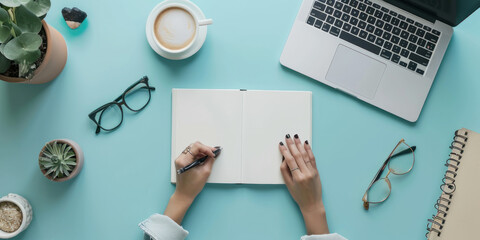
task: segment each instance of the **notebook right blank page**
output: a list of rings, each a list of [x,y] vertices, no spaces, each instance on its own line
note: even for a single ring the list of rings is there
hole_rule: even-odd
[[[284,183],[280,170],[280,166],[282,162],[282,157],[278,148],[280,141],[284,141],[286,134],[290,134],[293,138],[293,134],[299,134],[302,141],[308,140],[311,141],[312,127],[312,92],[254,91],[245,91],[243,109],[242,165],[242,182],[249,184],[282,184]]]

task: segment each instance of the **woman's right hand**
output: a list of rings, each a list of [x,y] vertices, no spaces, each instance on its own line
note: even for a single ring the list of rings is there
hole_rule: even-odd
[[[287,187],[291,195],[298,205],[303,215],[308,234],[325,234],[329,232],[326,217],[325,210],[322,199],[322,189],[319,175],[317,169],[314,155],[310,146],[306,140],[304,145],[297,134],[292,138],[287,133],[285,140],[285,144],[280,141],[279,148],[284,158],[281,168],[281,172]]]
[[[174,193],[171,197],[164,214],[169,217],[180,225],[187,211],[196,197],[203,189],[210,175],[215,159],[215,155],[213,152],[216,148],[207,146],[199,142],[195,142],[188,147],[175,161],[176,170],[184,167],[196,160],[202,157],[206,156],[210,157],[202,164],[181,174],[176,174],[176,189]]]

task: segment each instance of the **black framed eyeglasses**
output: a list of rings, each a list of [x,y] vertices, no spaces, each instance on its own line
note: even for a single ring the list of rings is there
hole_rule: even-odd
[[[97,125],[96,132],[94,133],[98,134],[101,129],[105,131],[112,131],[118,128],[122,124],[123,120],[123,110],[122,106],[124,105],[130,110],[134,112],[138,112],[142,110],[147,106],[150,101],[151,97],[151,92],[156,88],[149,86],[148,79],[146,75],[139,80],[126,89],[123,94],[118,97],[112,102],[106,104],[98,108],[92,112],[88,115],[91,120]]]

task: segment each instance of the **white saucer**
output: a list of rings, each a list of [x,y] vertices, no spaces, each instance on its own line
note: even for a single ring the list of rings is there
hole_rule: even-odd
[[[199,26],[198,31],[198,36],[194,42],[189,49],[184,52],[178,54],[174,54],[166,52],[157,46],[152,31],[147,27],[146,30],[146,36],[149,44],[154,51],[163,57],[173,60],[178,60],[185,59],[195,54],[202,46],[205,41],[207,34],[207,26]],[[149,26],[153,25],[153,21],[155,21],[155,18],[150,16],[154,11],[154,10],[167,4],[176,3],[185,5],[192,10],[199,20],[207,19],[199,7],[192,2],[187,0],[167,0],[160,3],[154,7],[147,20],[146,26]]]

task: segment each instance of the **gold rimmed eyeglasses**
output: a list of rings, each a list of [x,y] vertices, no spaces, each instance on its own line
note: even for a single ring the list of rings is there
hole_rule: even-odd
[[[411,147],[407,144],[406,144],[404,138],[397,143],[397,144],[384,163],[377,173],[367,189],[362,199],[364,203],[363,205],[366,210],[368,210],[370,204],[376,204],[384,202],[390,195],[391,191],[391,185],[390,181],[388,177],[391,173],[397,175],[403,175],[408,173],[412,170],[414,165],[415,159],[414,151],[416,150],[416,146]],[[388,165],[388,171],[385,177],[381,178],[382,174]]]

